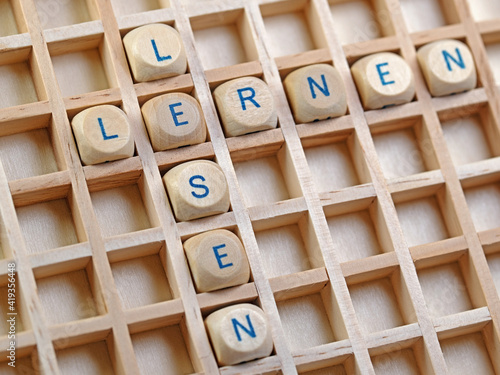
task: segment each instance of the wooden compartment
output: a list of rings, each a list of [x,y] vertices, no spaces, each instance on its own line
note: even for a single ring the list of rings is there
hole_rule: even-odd
[[[333,366],[331,367],[314,370],[300,373],[302,375],[346,375],[347,373],[344,366],[340,365],[336,365],[338,366]]]
[[[394,196],[398,217],[408,246],[410,247],[443,240],[461,235],[462,232],[457,219],[456,213],[445,186],[432,186],[427,189],[423,188],[412,191],[403,192]]]
[[[401,7],[409,32],[415,32],[433,29],[458,22],[458,15],[456,10],[454,4],[441,0],[400,0]]]
[[[59,368],[61,374],[111,374],[115,374],[111,352],[109,348],[111,344],[107,343],[111,338],[107,340],[94,342],[83,345],[57,350],[56,355]]]
[[[489,66],[494,75],[494,82],[496,85],[500,85],[500,33],[497,31],[490,33],[482,35],[483,39],[484,46],[486,51],[489,63]],[[491,8],[495,4],[491,4],[487,7]],[[490,15],[495,13],[489,12],[489,16]],[[500,6],[498,6],[499,12],[500,10]]]
[[[500,5],[496,2],[485,0],[467,0],[468,5],[471,12],[473,16],[476,21],[480,21],[494,19],[500,17]]]
[[[297,54],[325,47],[324,44],[324,39],[318,26],[318,21],[317,12],[312,1],[306,0],[287,0],[261,5],[261,11],[264,18],[264,23],[268,39],[270,52],[273,57],[277,57]]]
[[[21,297],[21,292],[19,286],[20,285],[16,285],[15,292],[16,297],[14,301],[14,305],[9,304],[9,290],[8,284],[0,287],[0,313],[4,318],[0,323],[0,337],[6,335],[10,334],[10,322],[6,321],[11,317],[7,314],[14,312],[18,315],[15,316],[16,325],[15,323],[15,333],[17,334],[26,330],[30,329],[29,317],[25,316],[25,312]],[[9,308],[14,307],[14,311]],[[24,321],[25,319],[29,320],[25,323]]]
[[[388,235],[387,226],[381,215],[379,204],[371,199],[359,207],[352,207],[347,209],[343,209],[336,205],[326,206],[324,207],[330,233],[335,247],[337,258],[340,263],[366,258],[393,251],[393,247]]]
[[[341,44],[347,44],[363,42],[394,34],[392,22],[388,16],[388,10],[384,1],[374,0],[329,0],[330,9],[332,16],[336,33]]]
[[[420,118],[415,119],[401,120],[394,123],[378,124],[372,128],[373,139],[377,153],[384,175],[387,179],[398,178],[433,170],[438,168],[436,157],[427,129]]]
[[[192,363],[180,325],[170,325],[172,326],[163,327],[147,331],[135,333],[131,335],[133,346],[139,368],[142,374],[163,373],[189,374],[194,372]]]
[[[0,362],[0,372],[5,375],[31,374],[39,375],[39,364],[38,366],[36,355],[30,355],[26,356],[19,356],[16,358],[15,367],[8,366],[8,362]]]
[[[37,9],[37,13],[40,20],[41,26],[45,29],[49,29],[86,22],[97,19],[97,11],[95,3],[95,0],[82,0],[62,1],[56,2],[49,0],[35,0],[35,4]]]
[[[397,375],[401,374],[410,375],[416,375],[430,373],[434,370],[425,366],[429,364],[425,350],[425,346],[421,339],[415,340],[411,340],[394,345],[372,348],[370,352],[373,366],[376,374],[380,374]]]
[[[257,221],[253,223],[256,238],[264,268],[267,277],[272,278],[300,272],[315,268],[323,267],[324,265],[317,240],[312,230],[309,216],[305,212],[300,214],[277,216],[270,220]]]
[[[231,11],[190,18],[196,44],[196,49],[201,60],[205,70],[209,70],[229,66],[240,64],[258,59],[254,42],[251,36],[251,31],[246,13],[241,9]]]
[[[0,37],[8,36],[17,34],[26,31],[26,26],[24,21],[22,17],[22,12],[19,5],[17,1],[9,0],[0,0]]]
[[[349,290],[359,324],[364,335],[387,330],[415,322],[416,317],[408,295],[408,291],[401,276],[400,270],[393,270],[393,266],[371,272],[359,282],[351,283],[348,278]]]
[[[326,192],[335,191],[346,188],[369,182],[369,178],[356,134],[353,132],[344,133],[342,132],[333,136],[328,136],[316,139],[303,139],[302,143],[307,162],[316,188],[318,192]]]
[[[481,184],[481,185],[464,188],[464,191],[468,207],[474,223],[475,228],[478,232],[500,227],[500,183],[497,181],[491,184]]]
[[[490,271],[498,294],[500,295],[500,253],[499,254],[498,252],[487,255],[487,260]]]
[[[92,34],[86,37],[85,43],[79,43],[76,39],[73,44],[67,41],[54,40],[49,46],[49,51],[51,54],[54,71],[63,97],[69,97],[107,89],[111,88],[116,86],[112,58],[109,53],[109,48],[106,41],[103,37],[101,27],[97,24],[92,23]]]
[[[163,8],[169,7],[169,0],[132,0],[128,1],[118,0],[111,0],[111,1],[115,15],[119,17],[132,14],[145,12],[158,9]]]

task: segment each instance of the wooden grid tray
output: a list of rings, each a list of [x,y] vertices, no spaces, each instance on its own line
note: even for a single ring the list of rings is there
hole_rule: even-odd
[[[159,374],[163,373],[368,374],[481,374],[500,373],[500,300],[495,284],[500,288],[500,95],[500,4],[489,0],[215,0],[0,0],[0,218],[2,259],[0,263],[0,348],[8,348],[7,301],[8,263],[17,263],[17,372],[10,368],[5,354],[0,359],[0,374]],[[219,307],[249,301],[262,307],[271,323],[274,351],[270,357],[244,364],[218,368],[202,320]],[[243,240],[253,277],[247,285],[196,295],[181,243],[199,232],[220,228],[232,230]],[[177,164],[196,159],[214,160],[222,167],[229,184],[231,207],[230,213],[184,223],[175,222],[160,176]],[[279,129],[225,139],[210,92],[221,83],[247,74],[263,78],[271,88],[277,103]],[[314,124],[294,124],[281,81],[292,69],[319,62],[334,63],[347,86],[348,115]],[[87,107],[104,104],[118,105],[128,114],[136,141],[135,157],[98,166],[82,166],[69,124],[74,115]],[[168,92],[186,92],[199,99],[208,125],[209,141],[200,145],[153,153],[139,108],[149,98]],[[132,28],[156,22],[172,25],[180,32],[188,56],[189,74],[148,83],[133,83],[121,39]],[[416,78],[416,99],[407,105],[364,112],[348,68],[360,57],[382,51],[398,52],[410,65]],[[439,98],[430,97],[416,60],[416,47],[443,38],[459,39],[470,46],[478,69],[479,87],[463,94]]]

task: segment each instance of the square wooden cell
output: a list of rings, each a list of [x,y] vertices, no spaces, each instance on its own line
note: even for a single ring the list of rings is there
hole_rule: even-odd
[[[277,302],[278,309],[286,339],[291,350],[294,351],[302,350],[336,341],[329,315],[327,308],[331,307],[326,305],[320,293],[304,296]]]
[[[52,131],[48,128],[42,128],[40,129],[30,130],[26,132],[8,135],[0,137],[0,157],[5,170],[6,175],[9,180],[13,180],[32,177],[52,173],[58,171],[58,166],[56,160],[51,136]]]
[[[407,292],[400,275],[398,271],[394,271],[392,275],[351,285],[349,285],[349,290],[358,321],[362,331],[366,335],[376,332],[382,331],[412,323],[415,318],[411,306],[402,304],[409,299],[404,297]]]
[[[476,22],[485,20],[494,19],[500,17],[500,3],[495,1],[485,0],[467,0],[468,5],[474,18]]]
[[[456,262],[418,270],[418,274],[419,280],[430,315],[435,318],[454,314],[473,309],[474,305],[468,290],[466,280],[459,263]]]
[[[270,52],[273,57],[277,57],[296,54],[316,49],[322,47],[320,41],[321,39],[319,27],[319,23],[316,12],[313,8],[315,6],[309,1],[290,1],[277,4],[261,5],[261,11],[264,18],[264,23]]]
[[[66,198],[62,198],[16,208],[19,222],[25,241],[29,253],[33,254],[48,250],[71,245],[80,242],[78,234],[75,225],[74,215],[78,214],[72,209],[72,202]]]
[[[48,323],[52,325],[89,318],[98,315],[96,303],[88,272],[85,268],[78,270],[37,279],[38,294],[42,304]]]
[[[387,10],[381,1],[361,0],[329,0],[330,8],[335,30],[341,44],[348,44],[362,42],[393,34],[392,29],[392,24],[387,16]]]
[[[409,247],[435,242],[460,235],[461,233],[456,215],[451,202],[446,192],[442,189],[436,194],[416,198],[412,200],[396,201],[396,208],[399,220],[407,243]]]
[[[36,102],[40,99],[39,98],[33,78],[33,61],[25,60],[5,65],[0,65],[0,87],[2,87],[2,95],[0,95],[0,108],[11,107]]]
[[[48,29],[71,25],[90,21],[94,18],[91,15],[95,13],[95,7],[94,0],[79,0],[63,1],[41,0],[35,0],[36,10],[41,24],[44,29]]]
[[[450,374],[462,375],[477,374],[485,375],[490,374],[492,375],[496,373],[493,366],[490,355],[489,355],[483,335],[480,331],[467,335],[441,340],[441,346],[446,363]]]
[[[114,12],[117,17],[123,16],[131,14],[140,13],[158,9],[164,7],[169,7],[168,0],[111,0],[113,7]]]
[[[285,157],[285,151],[283,150],[268,156],[242,161],[238,159],[234,162],[234,168],[245,203],[247,207],[266,205],[290,199],[295,198],[292,184],[297,184],[295,177],[290,175],[292,166],[287,167],[287,164],[292,163]]]
[[[314,370],[305,372],[299,372],[300,375],[347,375],[346,368],[343,364],[339,364],[341,365],[332,366],[324,368]]]
[[[106,341],[100,341],[98,342],[91,343],[84,345],[62,349],[56,351],[56,357],[61,374],[68,375],[103,374],[101,375],[107,374],[111,375],[115,373],[109,350]]]
[[[492,43],[485,44],[485,47],[490,65],[490,67],[494,75],[495,82],[494,82],[497,86],[500,85],[500,42],[496,41]]]
[[[476,231],[478,232],[495,228],[500,227],[500,183],[493,184],[469,188],[464,190],[465,195],[468,207],[472,217]]]
[[[404,18],[409,32],[415,32],[433,29],[458,22],[458,16],[453,4],[445,1],[437,0],[400,0],[400,3]]]
[[[18,26],[16,21],[16,17],[15,13],[18,13],[13,5],[18,5],[10,0],[0,0],[0,37],[8,36],[20,33],[20,29]]]
[[[236,10],[223,13],[218,13],[191,19],[191,23],[195,40],[196,48],[205,70],[240,64],[249,61],[257,60],[257,54],[246,15],[243,10]]]
[[[372,357],[373,366],[376,374],[397,375],[419,375],[425,372],[420,371],[419,365],[413,350],[410,348],[400,350]]]
[[[133,184],[90,193],[95,213],[99,222],[103,236],[108,237],[147,229],[151,227],[150,220],[138,184]]]
[[[492,277],[498,294],[500,295],[500,253],[495,253],[487,255],[487,260]]]
[[[95,47],[89,49],[68,51],[62,54],[52,54],[52,61],[57,80],[63,97],[69,97],[107,89],[111,87],[111,68],[105,65],[107,59],[103,52],[103,44],[97,44]]]
[[[254,223],[255,234],[266,274],[267,278],[271,278],[300,272],[315,268],[324,266],[317,242],[312,231],[307,215],[303,215],[300,219],[289,219],[276,217],[274,222],[264,224],[258,223]]]
[[[192,363],[187,349],[185,340],[178,324],[166,327],[144,332],[136,333],[131,336],[134,350],[139,368],[142,374],[160,374],[164,373],[181,374],[190,374],[194,372]]]
[[[390,179],[408,176],[436,169],[437,167],[437,162],[432,144],[426,128],[420,119],[415,120],[403,121],[399,124],[388,124],[372,129],[373,138],[379,161],[386,179]]]
[[[172,299],[169,283],[167,279],[165,270],[158,254],[148,256],[124,261],[112,263],[111,267],[116,286],[123,305],[127,309],[152,304]]]
[[[388,252],[393,250],[391,244],[382,243],[381,239],[385,237],[382,234],[386,229],[385,223],[381,222],[382,218],[377,213],[377,208],[376,203],[363,210],[345,213],[333,216],[329,216],[329,211],[335,214],[335,207],[326,210],[328,224],[338,260],[341,263],[369,257]]]

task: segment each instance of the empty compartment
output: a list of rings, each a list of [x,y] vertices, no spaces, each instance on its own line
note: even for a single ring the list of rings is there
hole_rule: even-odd
[[[133,334],[131,337],[134,350],[139,368],[142,374],[159,374],[163,373],[182,374],[189,374],[194,372],[192,363],[186,346],[186,342],[178,324],[170,326]]]
[[[19,5],[17,1],[7,0],[0,0],[0,37],[8,36],[16,34],[25,31],[26,28],[22,19],[22,13]]]
[[[319,293],[298,297],[277,302],[278,311],[280,316],[285,336],[289,346],[292,351],[298,351],[332,342],[337,341],[331,320],[332,308],[323,294],[331,287],[328,285]]]
[[[486,0],[467,0],[470,9],[473,16],[476,21],[480,21],[498,18],[500,17],[500,3],[494,1]]]
[[[364,183],[369,182],[369,178],[366,172],[366,167],[358,141],[354,133],[335,136],[333,139],[326,137],[321,141],[308,142],[307,140],[303,140],[304,153],[316,188],[318,192],[327,192],[334,191]]]
[[[488,42],[487,44],[485,40],[485,47],[490,66],[491,69],[494,75],[495,84],[500,86],[500,41],[497,36],[493,40]],[[500,8],[500,3],[499,6]]]
[[[234,167],[238,181],[245,203],[247,207],[266,205],[297,197],[303,194],[296,189],[299,185],[292,162],[287,152],[286,147],[282,147],[280,151],[263,154],[255,152],[253,155],[254,159],[248,156],[233,155],[233,159]]]
[[[236,10],[222,13],[218,13],[192,18],[191,23],[195,40],[196,48],[205,70],[240,64],[245,62],[257,60],[258,56],[256,51],[247,16],[243,10]]]
[[[99,223],[103,236],[109,237],[151,228],[151,221],[143,197],[143,180],[141,179],[138,183],[116,187],[110,189],[91,192],[91,197],[95,213]]]
[[[473,220],[476,231],[482,231],[500,227],[500,183],[496,183],[482,186],[478,186],[465,189],[464,191],[468,207]]]
[[[450,374],[459,375],[478,374],[485,375],[490,374],[492,375],[496,373],[486,344],[484,335],[480,332],[476,332],[471,334],[445,339],[440,341],[443,354]]]
[[[20,207],[17,207],[17,215],[24,238],[28,252],[32,254],[48,250],[71,245],[85,241],[85,234],[77,232],[82,228],[76,226],[74,222],[80,222],[79,212],[76,208],[73,195],[71,193],[69,196]]]
[[[31,48],[25,48],[21,50],[17,50],[12,53],[5,53],[0,60],[0,87],[2,87],[2,94],[0,97],[0,108],[11,107],[36,102],[45,97],[44,89],[41,85],[41,80],[37,79],[40,75],[36,62],[31,53]]]
[[[389,17],[387,17],[388,13],[385,2],[376,0],[329,0],[330,8],[336,34],[342,44],[348,44],[362,42],[394,34],[393,27]]]
[[[97,18],[91,17],[97,13],[95,7],[94,0],[77,0],[67,1],[35,0],[36,9],[41,25],[44,29],[48,29],[71,25],[90,21]]]
[[[455,165],[461,165],[488,159],[492,157],[500,155],[500,134],[491,114],[489,106],[483,106],[479,111],[475,111],[470,114],[461,114],[460,117],[454,117],[441,119],[441,123],[443,132],[450,154]]]
[[[49,45],[49,50],[51,54],[54,71],[63,97],[68,97],[107,89],[116,86],[112,64],[112,59],[102,35],[97,35],[86,43],[84,49],[77,49],[82,44],[77,42],[65,45],[62,49],[57,44]]]
[[[419,368],[419,363],[412,348],[407,348],[372,357],[373,366],[376,374],[393,375],[418,375],[424,373]]]
[[[341,263],[374,256],[386,252],[393,251],[392,243],[388,243],[387,227],[379,210],[377,202],[373,202],[359,210],[352,209],[346,212],[335,206],[325,207],[325,212],[338,261]]]
[[[261,11],[263,16],[270,52],[273,57],[277,57],[296,54],[324,47],[322,42],[324,38],[318,26],[319,22],[317,14],[312,1],[302,1],[285,1],[267,4],[261,6]]]
[[[310,220],[307,214],[302,214],[299,218],[294,215],[290,217],[276,217],[268,222],[254,223],[255,234],[267,278],[271,278],[304,271],[324,266],[318,244],[311,226]]]
[[[415,32],[433,29],[458,22],[458,17],[457,12],[453,4],[442,0],[400,0],[401,9],[409,32]]]
[[[437,265],[433,267],[426,268],[418,270],[418,274],[419,280],[430,315],[434,318],[450,315],[470,310],[483,304],[480,300],[479,292],[477,295],[470,293],[468,288],[469,280],[474,277],[473,272],[466,264],[467,260],[464,256],[462,259],[456,262]]]
[[[172,299],[172,295],[164,266],[158,254],[112,263],[111,267],[116,287],[120,296],[123,306],[127,309],[156,303]]]
[[[169,6],[168,0],[130,0],[126,1],[122,0],[111,0],[111,1],[115,15],[118,17],[126,15],[133,14],[155,10],[160,8]]]
[[[373,138],[379,161],[386,179],[398,178],[416,174],[427,171],[433,170],[437,168],[437,162],[431,140],[426,128],[422,123],[422,119],[418,119],[400,120],[396,123],[390,123],[379,125],[372,129]]]
[[[500,295],[500,253],[494,253],[487,256],[487,260],[492,277],[498,294]]]
[[[49,276],[37,279],[38,294],[42,304],[45,313],[45,317],[50,325],[57,324],[89,318],[99,314],[98,308],[94,294],[95,287],[92,283],[92,275],[88,267],[91,267],[90,263],[87,268]]]
[[[388,275],[375,279],[365,280],[359,283],[349,285],[349,290],[358,321],[362,331],[366,335],[372,333],[386,330],[414,322],[415,316],[406,287],[398,269],[397,271],[386,270]]]
[[[396,205],[397,214],[408,246],[411,247],[438,241],[457,236],[462,234],[456,214],[450,197],[445,187],[441,187],[435,194],[426,194],[426,192],[413,191],[402,193],[409,196],[402,200],[395,196],[394,198]]]
[[[345,367],[342,365],[336,365],[338,366],[334,366],[315,370],[304,372],[300,372],[301,375],[346,375],[347,373]]]
[[[115,374],[115,373],[107,341],[99,341],[97,342],[90,343],[83,345],[61,349],[56,351],[56,356],[60,372],[63,375],[82,375],[86,374],[107,375]]]

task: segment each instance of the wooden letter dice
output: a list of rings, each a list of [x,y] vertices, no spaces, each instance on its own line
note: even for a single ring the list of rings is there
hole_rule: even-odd
[[[121,159],[133,156],[134,150],[134,143],[129,123],[125,113],[115,106],[107,105],[103,105],[86,109],[75,116],[72,121],[72,126],[82,162],[87,165],[102,163],[108,161]]]
[[[304,67],[294,71],[288,75],[284,81],[284,85],[293,114],[296,123],[305,123],[340,116],[345,114],[347,110],[345,87],[339,74],[333,66],[325,64],[318,64]]]
[[[132,72],[136,81],[143,82],[184,74],[187,68],[187,63],[185,51],[178,32],[170,26],[163,24],[152,24],[137,28],[129,32],[123,39],[124,45]]]
[[[272,94],[268,86],[260,79],[253,77],[244,77],[226,82],[215,89],[214,96],[219,112],[226,136],[231,137],[258,131],[276,128],[277,124],[277,115]]]
[[[385,52],[387,53],[379,53],[367,56],[357,61],[351,68],[351,70],[365,109],[377,109],[393,105],[403,104],[411,101],[415,94],[413,73],[407,63],[397,54]]]
[[[172,93],[153,98],[144,104],[142,108],[142,112],[154,151],[161,151],[183,146],[201,143],[206,140],[206,127],[199,103],[194,98],[189,95],[181,93]]]
[[[202,160],[203,161],[194,161],[181,164],[168,171],[163,178],[164,183],[171,201],[176,218],[180,221],[186,221],[227,212],[230,205],[227,183],[224,175],[220,167],[214,162]]]
[[[475,88],[477,83],[476,71],[472,55],[468,47],[462,42],[455,40],[441,40],[425,45],[418,50],[417,57],[427,83],[430,93],[434,96],[442,96],[461,92]]]
[[[264,357],[271,355],[273,345],[270,328],[265,315],[261,309],[251,304],[240,304],[221,309],[209,315],[205,320],[205,324],[220,366],[231,365]]]
[[[248,262],[242,243],[236,235],[227,230],[216,230],[203,233],[188,239],[184,244],[185,251],[193,277],[197,291],[200,292],[206,292],[247,283],[250,276],[250,272]]]

